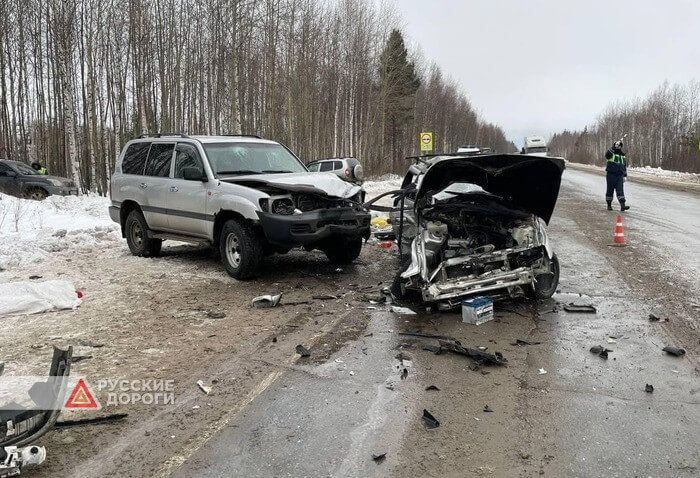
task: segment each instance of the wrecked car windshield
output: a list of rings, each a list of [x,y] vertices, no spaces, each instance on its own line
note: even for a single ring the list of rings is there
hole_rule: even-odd
[[[279,144],[229,142],[225,143],[207,143],[203,144],[213,171],[216,175],[283,173],[300,172],[306,172],[305,167],[285,148]]]
[[[14,162],[13,165],[19,172],[20,174],[27,175],[38,175],[39,173],[31,167],[19,162]]]

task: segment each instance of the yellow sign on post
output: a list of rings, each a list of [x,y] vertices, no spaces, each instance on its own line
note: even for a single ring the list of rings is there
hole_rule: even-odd
[[[423,153],[429,153],[433,151],[433,132],[421,132],[419,136],[420,150]]]

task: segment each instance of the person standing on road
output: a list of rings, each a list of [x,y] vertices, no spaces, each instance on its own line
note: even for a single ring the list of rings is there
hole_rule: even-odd
[[[624,182],[627,175],[627,162],[626,157],[622,149],[623,145],[622,141],[616,141],[611,148],[604,154],[607,161],[606,172],[607,189],[606,194],[607,209],[612,211],[613,192],[615,192],[622,212],[631,208],[626,205],[626,201],[624,193]]]
[[[38,172],[38,174],[45,175],[47,175],[47,170],[38,162],[33,162],[31,165],[32,168]]]

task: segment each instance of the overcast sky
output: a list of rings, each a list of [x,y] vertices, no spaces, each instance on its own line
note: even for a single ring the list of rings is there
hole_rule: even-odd
[[[524,135],[540,134],[546,137],[565,128],[579,129],[590,123],[610,102],[644,96],[665,81],[685,83],[692,78],[700,79],[700,0],[397,0],[408,43],[421,48],[425,57],[434,60],[446,74],[460,82],[472,103],[484,118],[503,126],[508,137],[520,146]]]

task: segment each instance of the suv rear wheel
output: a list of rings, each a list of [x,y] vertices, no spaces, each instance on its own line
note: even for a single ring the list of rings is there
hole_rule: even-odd
[[[149,229],[143,214],[139,210],[134,210],[129,213],[125,222],[125,233],[128,246],[133,255],[143,257],[154,257],[159,256],[163,240],[158,239],[153,239],[148,237]]]
[[[39,201],[46,199],[49,195],[47,191],[39,187],[34,187],[29,190],[25,193],[25,197],[28,199]]]
[[[327,245],[323,250],[323,251],[331,262],[341,264],[349,264],[359,256],[362,248],[362,240],[361,236],[356,238],[352,238],[337,240]]]
[[[264,253],[261,239],[254,229],[248,224],[234,219],[230,219],[225,222],[222,228],[219,244],[219,248],[222,262],[228,274],[232,277],[239,280],[245,280],[258,276]]]

